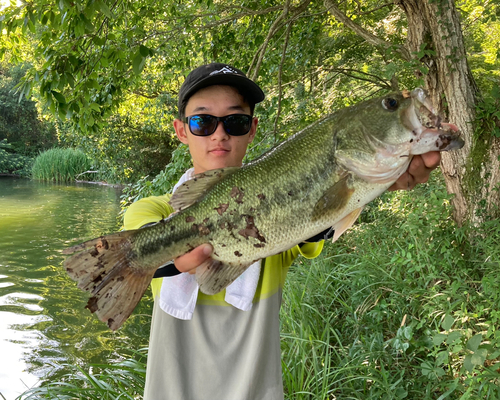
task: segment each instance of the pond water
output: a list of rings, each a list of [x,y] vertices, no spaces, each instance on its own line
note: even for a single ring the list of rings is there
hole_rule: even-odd
[[[113,333],[85,308],[88,295],[76,288],[76,284],[67,275],[62,265],[64,258],[60,252],[66,247],[100,235],[120,230],[119,207],[119,192],[111,187],[86,184],[67,185],[36,182],[23,179],[0,177],[0,399],[12,400],[28,389],[47,379],[55,379],[65,373],[65,365],[110,362],[119,358],[122,349],[131,348],[138,349],[147,345],[152,302],[145,299],[136,309],[134,313],[121,329]]]

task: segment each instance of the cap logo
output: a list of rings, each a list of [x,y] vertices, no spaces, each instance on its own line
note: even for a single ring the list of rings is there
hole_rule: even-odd
[[[223,67],[222,69],[211,72],[209,75],[210,76],[217,74],[228,74],[226,73],[234,74],[238,74],[238,72],[228,67]]]

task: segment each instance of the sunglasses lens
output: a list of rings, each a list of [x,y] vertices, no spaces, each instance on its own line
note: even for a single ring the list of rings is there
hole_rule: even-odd
[[[252,117],[247,115],[231,115],[224,118],[224,128],[226,132],[230,135],[235,136],[240,136],[245,135],[250,131],[251,125]]]
[[[196,115],[198,116],[193,116],[189,118],[189,127],[192,134],[199,136],[208,136],[212,134],[215,130],[218,122],[213,116],[207,115]]]

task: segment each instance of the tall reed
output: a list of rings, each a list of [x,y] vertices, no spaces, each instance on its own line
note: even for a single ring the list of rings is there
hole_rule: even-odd
[[[32,178],[37,180],[61,182],[65,182],[74,181],[78,175],[90,169],[91,167],[91,161],[82,151],[68,148],[53,148],[41,153],[35,160],[32,169]]]

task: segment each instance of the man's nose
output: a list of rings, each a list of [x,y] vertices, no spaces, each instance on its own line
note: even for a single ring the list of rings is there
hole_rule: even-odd
[[[217,127],[215,131],[212,135],[212,138],[215,140],[225,140],[229,139],[229,135],[226,132],[222,121],[218,121],[218,123]]]

